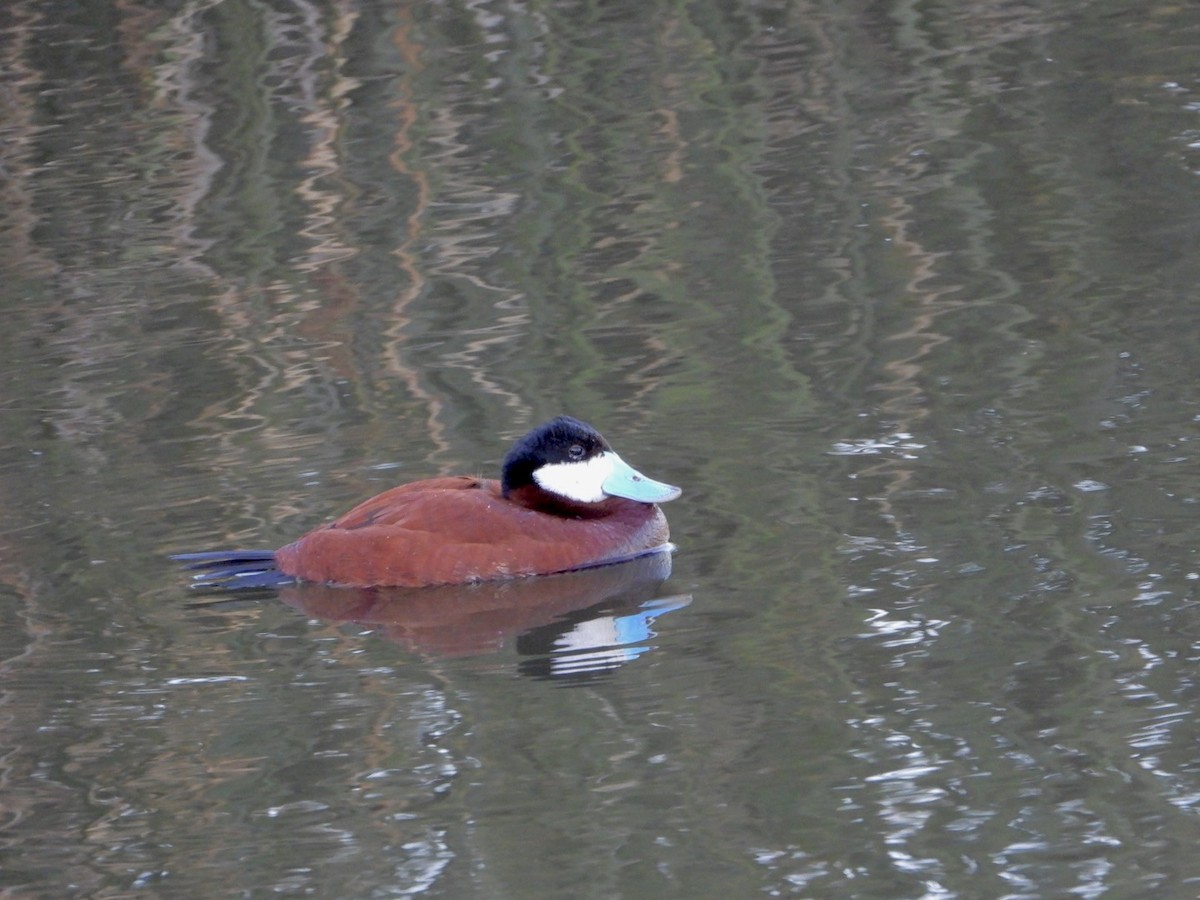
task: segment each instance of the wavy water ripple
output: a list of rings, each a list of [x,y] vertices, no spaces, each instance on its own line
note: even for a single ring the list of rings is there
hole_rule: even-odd
[[[0,893],[26,896],[210,896],[215,883],[256,895],[511,897],[1170,897],[1195,895],[1200,835],[1197,399],[1200,83],[1190,42],[1200,11],[1181,3],[766,4],[289,2],[13,3],[0,10],[0,311],[0,787]],[[164,557],[197,546],[275,547],[389,485],[432,474],[494,473],[511,438],[559,411],[594,420],[628,457],[686,488],[670,511],[675,568],[638,584],[561,582],[399,598],[310,586],[265,596],[198,599]]]

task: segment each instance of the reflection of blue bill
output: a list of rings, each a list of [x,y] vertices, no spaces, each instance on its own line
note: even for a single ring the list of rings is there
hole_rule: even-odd
[[[644,642],[655,636],[652,626],[657,617],[689,605],[692,598],[686,594],[646,601],[634,612],[622,616],[604,615],[578,623],[569,631],[556,638],[550,661],[551,674],[558,676],[610,670],[633,660],[654,647]]]

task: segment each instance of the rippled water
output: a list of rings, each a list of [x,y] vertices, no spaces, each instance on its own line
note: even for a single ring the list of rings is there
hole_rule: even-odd
[[[23,896],[632,897],[908,897],[1195,896],[1200,835],[1198,354],[1200,88],[1192,47],[1200,13],[1181,3],[775,4],[35,3],[19,0],[0,11],[0,267],[0,716],[0,890]],[[638,468],[686,489],[668,511],[678,552],[640,567],[418,595],[303,588],[230,599],[191,593],[167,554],[214,546],[275,547],[387,485],[432,474],[493,472],[512,438],[558,411],[592,420]]]

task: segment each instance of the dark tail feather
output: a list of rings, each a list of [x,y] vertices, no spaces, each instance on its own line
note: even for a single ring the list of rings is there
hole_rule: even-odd
[[[295,579],[279,571],[276,565],[273,551],[265,550],[252,551],[236,550],[177,554],[170,558],[185,563],[184,569],[195,571],[192,588],[200,590],[242,590],[270,588],[292,583]]]

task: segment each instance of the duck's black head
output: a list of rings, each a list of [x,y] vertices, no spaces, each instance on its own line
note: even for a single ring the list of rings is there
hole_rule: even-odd
[[[535,428],[519,440],[507,454],[502,467],[502,489],[505,496],[520,488],[535,487],[570,504],[597,504],[610,497],[619,497],[645,503],[661,503],[680,496],[680,489],[648,478],[625,463],[596,429],[586,423],[568,416],[559,416]]]

